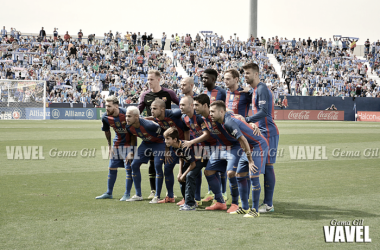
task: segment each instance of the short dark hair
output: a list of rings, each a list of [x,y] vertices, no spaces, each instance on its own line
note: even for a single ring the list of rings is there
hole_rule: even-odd
[[[221,100],[216,100],[218,101],[214,101],[211,105],[212,106],[216,106],[218,108],[222,108],[224,112],[225,110],[226,112],[226,107],[225,102]]]
[[[202,105],[207,104],[208,107],[210,107],[210,99],[208,95],[206,94],[201,94],[199,95],[194,97],[194,101],[196,101]]]
[[[204,69],[204,73],[206,73],[214,76],[215,78],[215,80],[218,76],[218,74],[216,70],[209,68],[205,70]]]
[[[165,131],[163,135],[165,136],[163,137],[169,137],[173,139],[177,139],[178,142],[179,138],[179,133],[177,129],[178,128],[171,127]]]
[[[231,74],[233,78],[239,78],[239,76],[240,76],[238,71],[235,69],[229,69],[225,71],[225,75],[226,73],[230,73]]]
[[[255,72],[259,73],[259,66],[255,63],[251,63],[253,62],[249,63],[248,63],[243,66],[243,68],[244,70],[251,69]]]

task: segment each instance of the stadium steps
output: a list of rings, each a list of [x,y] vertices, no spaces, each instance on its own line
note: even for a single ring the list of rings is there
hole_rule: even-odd
[[[267,54],[268,57],[276,72],[280,78],[280,81],[283,82],[286,80],[281,76],[282,74],[281,70],[281,66],[274,55],[275,54]]]
[[[365,65],[367,65],[368,69],[367,73],[369,78],[370,78],[376,81],[377,85],[378,84],[380,83],[380,77],[377,75],[373,73],[371,73],[372,68],[371,67],[368,61],[367,63],[366,61]],[[365,60],[367,59],[361,56],[357,56],[357,59],[361,60]]]
[[[189,76],[182,66],[178,61],[177,64],[176,71],[178,72],[178,76],[182,76],[182,78],[184,78],[189,77]],[[169,50],[164,50],[164,54],[165,53],[172,58],[173,62],[174,61],[173,57],[173,53]]]

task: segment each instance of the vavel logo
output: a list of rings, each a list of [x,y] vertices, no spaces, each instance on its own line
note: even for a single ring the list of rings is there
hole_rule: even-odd
[[[334,219],[330,222],[330,226],[324,226],[323,228],[325,240],[326,243],[334,243],[341,242],[354,243],[352,242],[361,243],[369,243],[372,241],[369,237],[369,226],[363,226],[364,219],[349,221],[338,221]]]

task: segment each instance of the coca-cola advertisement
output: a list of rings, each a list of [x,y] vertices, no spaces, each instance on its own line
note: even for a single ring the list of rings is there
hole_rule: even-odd
[[[320,120],[339,121],[343,121],[344,119],[344,111],[336,111],[316,110],[280,110],[284,113],[283,115],[283,119],[286,120]]]
[[[343,121],[344,119],[344,111],[336,111],[316,110],[274,110],[274,112],[273,116],[274,120],[317,120],[338,121]],[[252,114],[250,111],[249,115],[251,116]],[[379,113],[378,116],[380,116]]]
[[[357,121],[377,122],[380,122],[380,112],[361,111],[358,111],[357,114]]]

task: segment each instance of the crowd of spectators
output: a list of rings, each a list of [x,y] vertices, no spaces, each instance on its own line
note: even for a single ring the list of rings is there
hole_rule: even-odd
[[[147,89],[146,82],[147,72],[151,69],[161,70],[163,77],[163,84],[170,88],[178,88],[181,76],[177,76],[177,72],[170,57],[164,53],[160,44],[144,34],[142,35],[128,32],[122,39],[121,34],[117,32],[115,36],[110,32],[105,34],[104,39],[96,39],[93,33],[86,42],[81,29],[75,39],[66,32],[63,40],[55,29],[53,37],[47,37],[43,27],[37,37],[33,36],[20,36],[13,40],[13,35],[8,35],[2,29],[2,37],[0,43],[1,52],[0,69],[0,79],[27,80],[42,80],[47,81],[47,101],[51,103],[58,102],[95,104],[97,106],[104,104],[104,96],[100,95],[103,90],[109,90],[109,94],[114,94],[120,98],[120,103],[124,104],[137,103],[140,93]],[[25,101],[26,95],[21,88],[13,88],[13,92],[9,94],[15,101]],[[8,97],[7,91],[3,91],[0,100],[4,101],[4,96]],[[24,92],[42,91],[37,88]],[[34,95],[36,101],[40,101],[38,95]],[[162,40],[167,39],[164,33]]]
[[[368,68],[366,62],[370,61],[369,47],[366,46],[366,52],[367,60],[360,59],[354,54],[357,38],[334,37],[328,40],[320,38],[313,41],[310,38],[306,39],[291,40],[276,37],[268,40],[267,52],[274,54],[281,66],[281,77],[285,79],[284,83],[279,88],[281,93],[285,95],[320,96],[357,97],[380,97],[380,84],[368,76]],[[372,51],[379,52],[375,42]]]
[[[214,68],[219,74],[216,85],[226,89],[223,79],[224,72],[232,67],[243,73],[242,67],[245,63],[253,61],[260,66],[260,79],[272,89],[278,101],[280,95],[341,96],[380,97],[380,85],[368,76],[367,60],[375,73],[380,75],[380,42],[365,42],[365,60],[359,60],[354,54],[357,38],[335,36],[331,39],[292,39],[273,37],[268,39],[251,37],[244,41],[235,36],[227,38],[210,33],[198,33],[194,39],[188,34],[181,36],[174,34],[168,39],[165,31],[157,43],[152,34],[131,32],[113,34],[111,30],[100,39],[92,33],[85,37],[80,29],[75,39],[67,31],[62,38],[55,28],[51,37],[47,36],[43,26],[37,36],[25,36],[12,27],[9,33],[4,26],[1,32],[0,51],[0,79],[29,80],[47,80],[46,100],[51,103],[57,102],[93,104],[99,107],[103,106],[105,97],[100,94],[104,90],[109,90],[109,94],[114,94],[120,98],[121,105],[137,103],[141,93],[147,89],[146,82],[147,72],[151,69],[161,70],[163,76],[162,85],[173,90],[181,96],[179,83],[182,77],[178,75],[176,67],[180,63],[190,77],[194,78],[195,87],[194,92],[199,94],[204,91],[201,80],[201,73],[207,68]],[[42,101],[42,89],[38,87],[25,91],[17,86],[10,95],[16,102],[29,100]],[[281,65],[281,72],[277,72],[269,59],[268,54],[273,54]],[[166,39],[170,41],[173,58],[164,53]],[[4,89],[1,93],[0,101],[4,101],[8,94]],[[240,74],[240,86],[246,86],[244,75]]]

